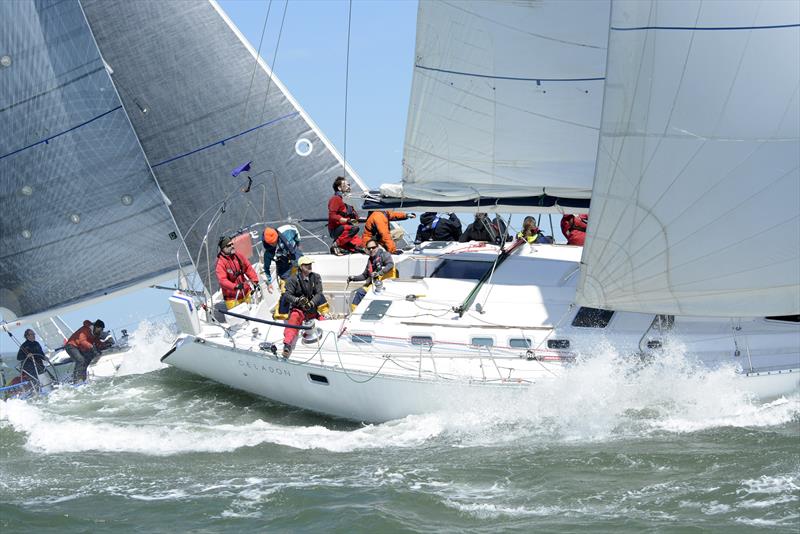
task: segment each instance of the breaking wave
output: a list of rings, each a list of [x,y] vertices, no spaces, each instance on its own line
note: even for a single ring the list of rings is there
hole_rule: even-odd
[[[163,387],[163,375],[175,372],[169,369],[145,376],[130,376],[77,388],[63,388],[47,397],[31,402],[11,400],[0,404],[0,423],[26,435],[26,446],[31,450],[49,453],[89,450],[138,453],[159,456],[195,452],[219,452],[263,445],[345,452],[371,449],[415,447],[430,441],[457,447],[494,446],[510,443],[546,446],[553,443],[596,441],[645,437],[656,434],[693,432],[722,427],[762,427],[780,425],[799,420],[800,396],[795,395],[766,404],[757,403],[740,387],[732,368],[700,371],[677,352],[664,354],[660,360],[645,366],[621,358],[609,350],[582,362],[552,380],[533,386],[514,404],[501,400],[471,404],[465,400],[457,409],[412,416],[378,425],[332,424],[323,419],[264,416],[262,401],[247,397],[247,402],[260,403],[254,408],[224,401],[229,390],[205,383],[188,398],[182,385]],[[132,365],[120,370],[122,374],[139,373],[163,368],[159,359],[172,342],[162,325],[143,324],[136,332]]]

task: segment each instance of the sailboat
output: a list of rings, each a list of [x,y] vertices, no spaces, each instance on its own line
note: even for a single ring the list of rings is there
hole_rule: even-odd
[[[181,334],[163,362],[257,395],[324,414],[358,421],[379,422],[414,414],[489,402],[520,402],[534,389],[599,351],[610,350],[645,362],[663,359],[667,352],[679,350],[698,373],[722,369],[733,375],[735,386],[761,400],[797,393],[800,385],[800,112],[798,104],[800,81],[800,8],[794,3],[610,2],[423,2],[419,3],[416,59],[404,154],[403,183],[383,186],[365,206],[512,212],[565,213],[590,210],[586,246],[470,243],[424,243],[402,258],[401,277],[372,288],[350,316],[305,325],[302,338],[288,361],[276,355],[283,328],[269,322],[276,296],[243,306],[222,322],[209,307],[178,294],[171,301]],[[347,301],[346,275],[353,268],[319,256],[313,267],[323,278],[329,303]]]
[[[330,144],[214,2],[154,3],[67,0],[60,2],[5,2],[0,5],[0,177],[0,188],[4,209],[0,214],[0,314],[8,328],[33,327],[42,335],[57,316],[141,289],[176,281],[187,291],[200,288],[216,289],[208,274],[208,228],[214,227],[213,246],[221,234],[248,237],[269,222],[277,226],[290,221],[309,236],[321,233],[323,209],[333,178],[347,170],[357,194],[366,189],[358,176],[345,166]],[[248,159],[253,161],[252,192],[242,193],[242,180],[231,177],[230,170]],[[321,240],[305,241],[305,251],[329,250]],[[49,345],[58,348],[71,332],[63,327]],[[305,209],[317,199],[321,214]]]

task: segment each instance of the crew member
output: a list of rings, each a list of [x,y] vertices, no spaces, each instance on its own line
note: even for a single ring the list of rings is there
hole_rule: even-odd
[[[390,227],[390,221],[413,219],[417,216],[413,213],[407,214],[403,212],[387,211],[372,211],[367,218],[362,236],[362,242],[365,243],[373,239],[387,251],[392,254],[398,254],[403,252],[397,250],[394,233]]]
[[[462,234],[462,224],[460,220],[454,213],[450,213],[447,218],[442,217],[435,212],[425,212],[420,217],[420,222],[415,239],[415,245],[427,241],[459,241]]]
[[[320,317],[317,308],[326,302],[323,292],[322,280],[319,274],[313,272],[313,259],[308,256],[302,256],[298,261],[298,272],[287,280],[283,297],[290,307],[289,317],[286,322],[290,325],[298,326],[302,324],[304,320]],[[283,358],[288,358],[291,354],[299,331],[294,328],[285,328],[282,354]]]
[[[44,350],[38,341],[36,341],[36,335],[32,329],[26,329],[24,333],[25,341],[21,344],[17,354],[17,360],[22,362],[22,374],[24,379],[38,382],[38,375],[45,373],[45,361]]]
[[[544,235],[537,226],[535,218],[531,216],[526,216],[523,221],[523,227],[521,231],[516,234],[517,239],[524,239],[528,244],[539,243],[539,244],[552,242],[550,238]]]
[[[333,182],[334,195],[328,201],[328,228],[330,237],[334,240],[331,250],[332,254],[341,255],[345,253],[351,253],[363,250],[363,243],[359,235],[360,230],[358,214],[353,207],[345,202],[344,198],[350,194],[352,188],[346,178],[339,176]]]
[[[561,221],[561,226],[562,232],[567,239],[567,243],[570,245],[583,246],[588,222],[588,214],[584,213],[582,214],[564,214]]]
[[[366,249],[369,255],[365,269],[360,275],[347,277],[348,282],[367,280],[367,284],[355,291],[351,307],[353,311],[364,297],[371,284],[376,280],[382,280],[390,278],[397,278],[398,274],[393,261],[391,254],[387,251],[378,246],[376,240],[371,240],[366,244]]]
[[[73,382],[78,383],[86,380],[87,372],[88,367],[95,358],[99,357],[101,350],[110,347],[112,343],[111,341],[105,342],[100,340],[105,326],[102,320],[98,319],[93,323],[88,320],[84,320],[83,326],[74,332],[69,338],[65,347],[67,353],[74,363]]]
[[[230,237],[222,237],[218,243],[219,251],[217,255],[216,272],[217,277],[227,309],[230,309],[246,301],[250,303],[251,284],[258,286],[258,277],[252,265],[247,258],[235,251],[234,245]]]
[[[474,222],[470,224],[461,236],[460,242],[477,241],[483,241],[500,245],[506,241],[506,230],[504,221],[496,219],[492,221],[489,219],[487,213],[476,213]]]
[[[297,267],[297,261],[302,255],[299,233],[294,225],[285,225],[276,229],[267,226],[262,235],[262,244],[264,248],[264,256],[263,265],[268,284],[268,291],[272,292],[271,262],[275,261],[277,277],[280,291],[284,290],[286,281],[292,273],[292,269]]]

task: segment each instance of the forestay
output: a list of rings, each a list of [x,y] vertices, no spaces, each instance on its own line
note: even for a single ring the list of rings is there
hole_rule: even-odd
[[[520,204],[512,199],[545,196],[569,199],[589,199],[594,170],[602,102],[609,10],[608,1],[541,2],[501,1],[436,2],[423,0],[419,4],[415,64],[405,143],[402,192],[384,187],[381,193],[442,203],[477,199],[512,206]],[[528,211],[531,203],[521,202]]]
[[[787,315],[800,313],[800,111],[797,103],[800,84],[800,2],[648,2],[636,0],[613,3],[606,92],[597,171],[578,299],[585,305],[611,309],[661,313],[725,316]]]

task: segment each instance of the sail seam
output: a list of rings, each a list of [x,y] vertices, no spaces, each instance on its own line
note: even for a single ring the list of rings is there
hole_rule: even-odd
[[[122,108],[122,106],[120,105],[116,107],[75,126],[61,132],[35,142],[31,144],[0,156],[0,160],[11,156],[41,144],[46,144],[50,141],[56,138],[87,125],[109,114]]]
[[[501,76],[450,70],[424,66],[416,63],[414,67],[424,70],[479,78],[503,80],[518,81],[528,81],[540,83],[543,82],[575,82],[598,81],[602,81],[606,79],[605,77],[565,78],[522,77]]]
[[[658,30],[685,31],[731,31],[754,30],[783,29],[800,27],[800,24],[785,24],[783,25],[747,26],[706,27],[663,26],[618,27],[609,27],[613,31],[635,31]]]
[[[152,165],[153,168],[175,161],[196,153],[200,152],[217,145],[222,145],[226,142],[267,126],[289,118],[292,118],[299,115],[299,112],[294,112],[269,121],[249,129],[199,148],[193,150],[168,159]]]
[[[67,86],[77,82],[98,72],[104,70],[104,67],[98,67],[98,68],[78,76],[27,98],[9,105],[7,107],[0,109],[0,113],[8,111],[14,108],[28,103]]]

